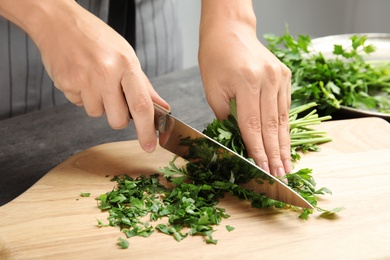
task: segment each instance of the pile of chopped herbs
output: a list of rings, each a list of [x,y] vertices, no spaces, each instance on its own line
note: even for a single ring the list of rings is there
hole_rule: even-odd
[[[116,188],[111,191],[97,197],[99,209],[109,212],[108,225],[98,219],[98,226],[118,226],[128,239],[134,236],[148,237],[156,231],[172,236],[175,240],[180,241],[188,236],[198,235],[203,237],[206,243],[216,244],[217,240],[213,238],[214,227],[220,225],[221,221],[229,216],[225,210],[217,205],[219,201],[227,192],[241,199],[250,201],[252,206],[258,208],[266,208],[291,209],[298,212],[300,218],[307,219],[313,210],[300,208],[268,198],[263,194],[258,194],[239,185],[239,183],[248,181],[251,177],[251,171],[228,153],[222,153],[209,142],[199,140],[183,139],[182,145],[189,146],[190,153],[185,166],[178,167],[175,163],[175,157],[168,165],[159,170],[170,184],[166,186],[162,185],[159,179],[161,175],[157,173],[149,176],[140,176],[136,178],[126,175],[114,177],[111,181],[117,182]],[[291,153],[293,160],[299,160],[299,152],[318,151],[318,144],[331,141],[324,132],[314,130],[309,127],[331,117],[319,117],[315,109],[311,110],[316,104],[310,103],[291,110],[290,115],[291,137],[292,146]],[[233,99],[232,104],[232,115],[225,120],[215,120],[206,127],[204,133],[244,157],[248,157],[245,148],[238,126],[235,111],[235,103]],[[286,175],[288,185],[296,191],[312,205],[324,215],[332,214],[340,210],[327,211],[317,206],[318,196],[332,192],[326,188],[315,189],[316,184],[311,169],[303,169]],[[120,237],[117,244],[123,248],[128,248],[128,241]],[[235,227],[225,226],[228,231],[232,231]],[[299,117],[300,113],[305,113],[305,117]],[[157,222],[164,222],[153,226]]]
[[[313,51],[311,38],[306,35],[299,35],[295,38],[286,30],[285,34],[281,36],[276,36],[272,34],[263,35],[267,42],[268,49],[276,55],[284,64],[288,66],[292,73],[292,107],[312,102],[318,103],[318,109],[322,114],[331,115],[343,106],[386,113],[390,113],[390,61],[378,61],[368,60],[370,54],[376,51],[376,47],[371,44],[367,44],[367,35],[352,35],[350,38],[350,45],[346,46],[335,44],[332,57],[326,57],[321,51]]]

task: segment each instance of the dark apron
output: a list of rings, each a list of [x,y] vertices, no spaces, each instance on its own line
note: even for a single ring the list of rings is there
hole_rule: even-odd
[[[136,9],[135,0],[110,0],[109,7],[108,24],[127,40],[135,51],[136,47]]]

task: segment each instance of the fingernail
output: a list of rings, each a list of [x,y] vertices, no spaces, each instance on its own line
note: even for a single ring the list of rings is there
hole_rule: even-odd
[[[263,162],[261,165],[261,168],[265,171],[269,173],[270,172],[269,167],[267,162]]]
[[[152,153],[155,149],[155,145],[152,143],[148,143],[143,146],[143,150],[149,153]]]
[[[283,167],[278,167],[277,170],[277,176],[283,177],[282,176],[286,175],[286,173]]]
[[[290,173],[292,170],[291,164],[291,160],[289,159],[287,159],[283,161],[284,168],[286,173]]]

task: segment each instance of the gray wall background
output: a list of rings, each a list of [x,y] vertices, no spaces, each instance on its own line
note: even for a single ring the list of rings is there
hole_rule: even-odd
[[[262,36],[266,33],[273,33],[277,35],[283,34],[285,30],[285,25],[288,24],[290,33],[295,36],[299,34],[309,34],[312,38],[336,34],[353,33],[390,33],[390,0],[279,0],[253,0],[253,4],[257,18],[257,34],[260,40],[264,43]],[[191,67],[197,65],[198,36],[198,30],[200,14],[201,0],[182,0],[177,1],[180,23],[182,24],[183,46],[184,55],[183,60],[183,64],[185,68]]]

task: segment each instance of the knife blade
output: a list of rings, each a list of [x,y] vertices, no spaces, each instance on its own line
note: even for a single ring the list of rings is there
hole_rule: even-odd
[[[185,138],[206,140],[223,151],[230,153],[232,157],[237,157],[242,163],[252,171],[255,171],[257,178],[253,179],[246,183],[240,185],[257,193],[264,193],[268,197],[292,205],[304,208],[312,208],[314,207],[295,191],[289,187],[284,182],[262,169],[254,163],[211,138],[183,122],[171,115],[171,112],[154,103],[155,115],[155,125],[156,129],[159,133],[159,145],[163,148],[185,159],[189,154],[189,147],[187,146],[181,145],[182,140]]]

